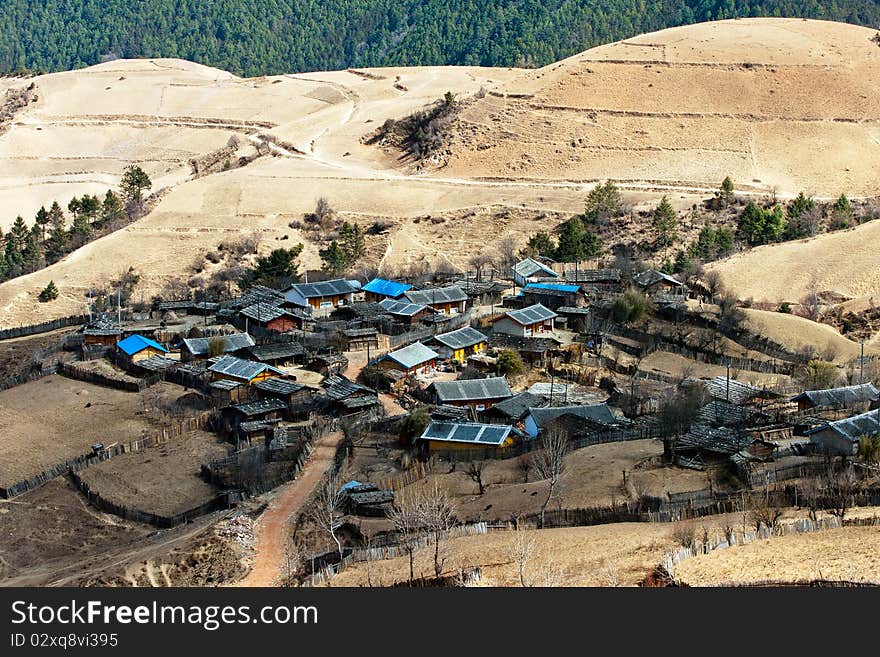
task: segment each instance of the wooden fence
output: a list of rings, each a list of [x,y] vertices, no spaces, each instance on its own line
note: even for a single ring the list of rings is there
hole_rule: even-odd
[[[95,451],[63,461],[27,479],[18,482],[6,488],[0,488],[0,498],[9,499],[40,486],[60,475],[78,471],[100,462],[128,452],[135,452],[162,444],[191,431],[205,429],[213,416],[213,412],[204,412],[198,416],[177,422],[158,431],[154,435],[131,441],[106,445],[103,450]],[[98,439],[94,440],[96,444],[102,441]]]
[[[97,385],[112,388],[129,392],[140,392],[148,387],[156,384],[163,380],[163,375],[160,373],[132,381],[117,378],[96,372],[82,369],[72,364],[66,363],[59,363],[58,372],[64,376]]]
[[[71,326],[85,324],[88,320],[88,316],[79,315],[60,318],[33,325],[16,327],[0,330],[0,341],[9,339],[22,337],[44,333]]]
[[[51,366],[30,372],[26,374],[8,378],[4,380],[0,381],[0,391],[30,382],[38,380],[46,376],[57,373],[59,369],[57,362]]]

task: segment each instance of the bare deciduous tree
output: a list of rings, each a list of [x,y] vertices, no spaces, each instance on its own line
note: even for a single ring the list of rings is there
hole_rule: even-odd
[[[419,530],[419,506],[416,494],[402,489],[395,497],[394,502],[387,515],[394,528],[401,535],[401,542],[408,555],[409,561],[409,581],[412,582],[414,578],[414,557],[415,543]]]
[[[783,510],[765,498],[752,508],[749,513],[750,520],[754,526],[756,531],[760,531],[762,526],[767,527],[771,532],[775,532],[779,521],[783,513]]]
[[[522,529],[517,529],[515,533],[515,537],[514,541],[509,548],[508,555],[517,566],[520,583],[523,588],[530,586],[527,576],[527,568],[533,556],[535,548],[535,540]]]
[[[440,577],[445,559],[441,557],[440,545],[444,534],[455,524],[455,509],[446,491],[435,482],[432,487],[422,492],[419,498],[419,523],[429,536],[433,536],[434,544],[434,571],[436,577]]]
[[[319,489],[316,497],[314,506],[311,512],[311,518],[322,530],[327,532],[336,544],[340,559],[342,558],[342,545],[337,533],[342,521],[343,515],[341,508],[344,495],[337,477],[330,477]]]
[[[838,466],[830,464],[827,472],[824,477],[823,486],[825,498],[829,506],[829,512],[843,523],[845,516],[854,503],[854,499],[858,484],[852,465],[844,463]]]
[[[479,460],[481,461],[471,461],[468,465],[466,473],[478,486],[478,493],[481,497],[485,490],[483,479],[483,473],[485,465],[485,461]]]
[[[532,462],[533,468],[540,478],[548,480],[549,485],[547,495],[541,507],[540,520],[540,528],[544,527],[546,509],[552,499],[558,494],[561,480],[565,471],[565,459],[570,447],[568,436],[562,431],[554,427],[545,431],[541,439],[542,449],[534,455]]]

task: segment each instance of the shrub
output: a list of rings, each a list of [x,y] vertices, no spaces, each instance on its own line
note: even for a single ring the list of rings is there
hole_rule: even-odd
[[[616,299],[612,309],[612,313],[615,321],[623,323],[637,321],[651,312],[653,306],[651,300],[635,288],[630,288]]]
[[[526,372],[526,367],[519,353],[513,349],[503,350],[498,356],[496,365],[497,373],[507,376],[515,376]]]

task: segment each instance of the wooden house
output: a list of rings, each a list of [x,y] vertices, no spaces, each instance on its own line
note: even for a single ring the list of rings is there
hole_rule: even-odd
[[[134,334],[116,343],[117,350],[122,360],[131,363],[135,363],[155,356],[159,356],[169,353],[167,349],[157,342],[138,334]]]
[[[464,313],[467,308],[468,296],[457,284],[443,287],[420,290],[410,290],[404,294],[404,298],[411,303],[426,306],[443,315],[452,315]]]
[[[433,395],[435,403],[450,406],[470,407],[476,411],[483,411],[497,403],[510,398],[513,394],[508,385],[506,378],[502,376],[482,379],[471,379],[451,381],[435,381],[429,388],[429,392]]]
[[[423,304],[412,303],[406,300],[398,300],[386,299],[379,303],[381,312],[388,315],[395,321],[410,327],[415,326],[433,314],[434,310]]]
[[[182,362],[189,362],[201,360],[207,360],[210,356],[211,341],[215,341],[222,346],[221,354],[241,356],[245,354],[247,350],[255,345],[253,338],[247,333],[237,333],[228,335],[209,337],[187,338],[183,339],[180,346],[180,358]]]
[[[394,281],[378,278],[374,278],[361,288],[365,294],[365,301],[370,302],[380,302],[386,299],[398,300],[402,298],[404,294],[412,288],[411,285]]]
[[[335,374],[327,377],[322,385],[332,410],[341,415],[347,416],[374,412],[381,404],[377,394],[372,390],[339,374]]]
[[[547,265],[532,258],[526,258],[513,266],[513,275],[514,281],[518,286],[523,287],[529,283],[540,282],[543,280],[560,278],[560,274]]]
[[[544,397],[532,393],[528,391],[524,391],[508,398],[497,402],[481,412],[480,419],[486,423],[516,426],[522,426],[531,408],[541,408],[549,405],[549,401]]]
[[[465,454],[469,451],[485,450],[489,448],[505,448],[513,445],[515,436],[513,427],[495,424],[485,424],[466,422],[454,422],[432,421],[416,440],[416,444],[422,446],[429,454],[439,452],[457,452]]]
[[[487,336],[473,328],[467,326],[460,329],[434,336],[431,340],[431,345],[443,359],[454,360],[464,364],[468,356],[485,352],[488,340]]]
[[[249,394],[247,386],[238,381],[230,379],[219,379],[210,383],[208,390],[211,398],[214,404],[219,407],[240,403],[244,402],[248,400]]]
[[[558,317],[556,313],[540,304],[536,304],[528,307],[516,310],[510,310],[500,317],[495,319],[493,323],[493,332],[520,337],[529,337],[552,332],[554,328],[554,319]]]
[[[93,346],[113,346],[120,340],[123,334],[122,329],[107,322],[94,322],[83,327],[83,344],[88,347]]]
[[[246,360],[232,356],[222,356],[208,368],[213,382],[222,379],[229,379],[249,386],[269,378],[286,375],[283,371],[264,363]]]
[[[304,414],[311,405],[315,395],[314,389],[292,380],[275,377],[256,382],[253,386],[253,389],[259,399],[273,398],[282,400],[287,406],[287,413],[291,416]]]
[[[344,329],[343,334],[346,344],[346,351],[360,351],[372,349],[378,349],[379,343],[378,330],[374,328],[357,328],[355,329]]]
[[[378,360],[378,366],[382,369],[389,369],[398,371],[408,375],[424,374],[433,370],[437,360],[441,358],[438,353],[426,346],[419,341],[400,349],[390,352]]]
[[[583,296],[580,286],[575,284],[545,283],[527,283],[520,292],[525,306],[539,304],[544,306],[554,311],[561,306],[578,307],[583,303]]]
[[[626,422],[623,418],[619,418],[613,414],[606,403],[590,405],[560,406],[530,408],[524,420],[525,431],[529,438],[534,439],[562,419],[566,431],[573,432],[591,429],[610,430]],[[565,420],[571,417],[571,421]]]
[[[297,308],[304,309],[314,315],[324,315],[328,314],[337,307],[353,303],[355,293],[360,291],[360,284],[356,281],[340,279],[311,283],[300,283],[291,285],[284,293],[284,306],[290,308]]]
[[[239,311],[240,319],[239,324],[243,321],[246,328],[258,327],[266,331],[285,332],[303,329],[304,323],[309,320],[304,315],[302,310],[278,307],[268,303],[261,302],[245,307]]]
[[[288,366],[296,364],[302,364],[305,359],[306,352],[302,343],[294,341],[293,342],[273,343],[263,345],[251,346],[247,351],[250,359],[275,366]]]
[[[660,271],[651,269],[640,273],[635,276],[633,280],[645,293],[650,295],[659,294],[668,294],[682,296],[686,294],[687,288],[684,284],[673,277]]]
[[[286,409],[286,404],[281,400],[273,398],[267,398],[238,404],[226,407],[222,411],[223,424],[227,431],[236,431],[243,422],[263,422],[281,419],[282,415]]]
[[[805,391],[789,400],[797,403],[799,413],[809,410],[840,410],[844,409],[859,410],[866,410],[880,398],[880,391],[871,383],[829,389]]]
[[[585,290],[589,290],[601,294],[609,294],[623,291],[623,274],[622,270],[614,268],[605,268],[601,269],[565,269],[564,278],[567,283],[576,284]]]
[[[851,457],[857,454],[860,440],[863,436],[872,438],[880,434],[880,412],[872,410],[855,416],[826,423],[820,426],[807,430],[805,433],[809,438],[815,452],[822,454],[838,455]]]

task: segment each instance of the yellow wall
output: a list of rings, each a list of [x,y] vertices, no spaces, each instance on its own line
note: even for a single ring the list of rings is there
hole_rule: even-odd
[[[428,440],[428,447],[430,451],[448,451],[452,450],[461,451],[465,451],[475,449],[482,449],[491,448],[495,446],[476,443],[466,443],[432,440]],[[510,447],[513,442],[512,436],[509,436],[499,447],[503,448]]]
[[[247,385],[252,385],[256,383],[273,377],[279,376],[268,369],[256,377],[247,382]],[[241,379],[223,374],[222,373],[212,372],[212,381],[221,380],[229,380],[241,382]]]
[[[149,358],[158,355],[163,355],[166,353],[152,347],[148,347],[134,354],[130,358],[131,362],[138,362]]]

